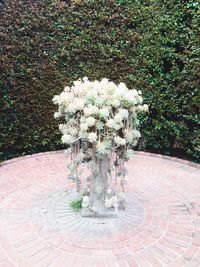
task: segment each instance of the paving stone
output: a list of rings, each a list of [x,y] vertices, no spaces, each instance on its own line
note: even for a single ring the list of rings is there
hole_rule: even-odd
[[[48,153],[41,153],[12,160],[1,164],[0,177],[0,267],[126,267],[177,267],[181,266],[192,267],[200,266],[200,172],[199,165],[191,164],[189,162],[142,152],[136,152],[128,163],[127,207],[125,211],[121,211],[119,218],[106,219],[82,218],[79,213],[72,211],[70,203],[74,197],[74,185],[67,179],[66,158],[63,151]]]

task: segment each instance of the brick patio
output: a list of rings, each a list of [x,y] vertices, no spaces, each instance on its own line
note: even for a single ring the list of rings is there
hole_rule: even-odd
[[[127,192],[127,210],[121,212],[119,218],[105,219],[95,219],[81,218],[79,213],[73,211],[69,204],[73,196],[74,185],[67,180],[66,158],[64,152],[55,152],[41,153],[12,160],[2,163],[0,169],[0,266],[5,267],[43,267],[47,266],[54,267],[152,267],[166,266],[177,267],[181,266],[194,267],[200,266],[200,176],[199,165],[194,164],[183,160],[140,152],[135,153],[127,165],[129,170]]]

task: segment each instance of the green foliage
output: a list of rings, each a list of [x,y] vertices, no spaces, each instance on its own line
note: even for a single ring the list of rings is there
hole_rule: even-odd
[[[0,104],[2,109],[0,120],[1,159],[6,159],[24,154],[62,148],[60,137],[53,115],[55,108],[51,102],[54,95],[60,93],[65,85],[78,78],[87,76],[91,79],[109,78],[115,82],[124,82],[131,88],[135,87],[141,90],[146,102],[150,106],[149,119],[142,118],[141,124],[143,135],[142,149],[170,155],[176,155],[199,162],[200,146],[198,109],[199,95],[200,43],[199,39],[200,11],[198,1],[154,0],[116,0],[109,1],[75,0],[70,4],[55,0],[43,0],[39,1],[27,0],[7,0],[5,4],[0,6],[0,88]]]
[[[82,206],[82,200],[75,200],[77,201],[72,201],[70,205],[71,207],[74,211],[78,211],[81,210]]]

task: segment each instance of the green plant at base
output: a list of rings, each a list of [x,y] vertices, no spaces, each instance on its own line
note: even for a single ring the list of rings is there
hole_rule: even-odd
[[[75,200],[70,203],[71,208],[75,211],[77,212],[81,210],[82,206],[82,199],[80,200]]]

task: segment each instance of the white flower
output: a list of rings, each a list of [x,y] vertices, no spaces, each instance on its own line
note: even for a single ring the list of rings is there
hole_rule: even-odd
[[[126,144],[126,140],[118,136],[117,135],[114,139],[115,143],[119,146],[122,145],[122,146]]]
[[[74,87],[78,87],[82,85],[82,82],[79,80],[73,82],[74,86]]]
[[[95,103],[98,107],[102,107],[102,106],[104,102],[102,98],[98,97],[95,99]]]
[[[103,78],[100,83],[105,86],[106,85],[110,82],[109,81],[107,78]]]
[[[114,99],[112,100],[111,101],[111,105],[116,108],[120,106],[120,101],[118,99]]]
[[[69,86],[65,86],[64,91],[66,92],[70,92],[70,87]]]
[[[88,117],[86,120],[86,122],[89,127],[94,126],[96,120],[94,120],[96,119],[92,117]]]
[[[144,112],[148,112],[149,108],[148,110],[148,105],[146,104],[145,103],[142,107],[142,108]]]
[[[90,143],[96,142],[97,138],[97,134],[93,132],[92,132],[88,134],[88,139]]]
[[[134,132],[125,130],[125,138],[127,142],[131,143],[133,139],[133,133]]]
[[[121,109],[120,108],[119,113],[123,118],[128,118],[128,116],[129,114],[127,109]]]
[[[82,138],[87,138],[88,133],[86,132],[88,131],[80,130],[79,133],[79,137]]]
[[[116,115],[115,115],[114,119],[117,123],[121,123],[123,119],[123,116],[119,113]]]
[[[71,127],[68,129],[68,133],[72,136],[76,136],[78,131],[76,128],[72,127]]]
[[[63,91],[60,95],[60,105],[62,103],[64,105],[68,105],[73,99],[73,94],[70,92],[68,93],[64,91],[64,93]]]
[[[88,77],[84,77],[83,80],[85,82],[89,81],[88,80]]]
[[[60,104],[60,96],[59,95],[55,95],[52,100],[54,104]]]
[[[88,129],[88,124],[86,123],[82,123],[80,126],[80,130],[85,131],[89,130]]]
[[[68,132],[68,128],[67,124],[59,124],[59,130],[62,131],[60,132],[64,134]]]
[[[107,87],[105,87],[107,92],[109,93],[107,94],[113,94],[116,88],[116,86],[113,82],[109,82],[106,86]]]
[[[84,112],[85,116],[89,116],[93,115],[98,114],[99,110],[98,107],[90,104],[91,105],[89,105],[84,108]]]
[[[71,135],[67,134],[64,134],[62,137],[62,142],[68,144],[72,141],[72,139]]]
[[[139,131],[137,130],[133,130],[133,138],[136,138],[137,139],[141,137],[141,135]]]
[[[106,124],[106,126],[107,126],[112,129],[118,130],[122,128],[123,127],[123,123],[119,121],[115,121],[114,119],[109,119]]]
[[[126,94],[127,93],[125,88],[123,87],[118,87],[114,94],[114,98],[119,99],[124,98]]]
[[[106,145],[102,142],[99,141],[97,144],[96,149],[97,147],[97,153],[102,154],[106,154]]]
[[[118,86],[118,89],[122,89],[126,91],[128,90],[128,89],[125,83],[121,82],[120,82]]]
[[[64,124],[59,124],[59,129],[61,132],[64,127]]]
[[[143,100],[141,95],[138,95],[137,98],[137,102],[138,104],[142,104]]]
[[[55,120],[56,119],[62,116],[63,115],[59,112],[55,112],[54,115]]]
[[[106,124],[109,128],[115,128],[116,125],[116,121],[113,119],[109,119]]]
[[[74,103],[70,103],[67,108],[67,111],[70,113],[75,113],[76,109],[75,104]]]
[[[98,130],[102,130],[104,127],[104,123],[100,121],[97,121],[96,123],[96,127]]]
[[[87,99],[89,100],[98,98],[97,97],[97,91],[95,90],[89,90],[87,93]]]
[[[129,90],[126,95],[126,97],[125,97],[127,101],[133,105],[137,104],[137,100],[138,94],[136,90]]]
[[[80,87],[75,87],[73,88],[74,94],[75,96],[80,97],[84,97],[85,96],[85,92],[82,86]]]
[[[75,105],[75,109],[78,110],[82,110],[84,107],[84,101],[81,99],[76,99],[74,105]]]
[[[105,107],[99,110],[99,112],[100,116],[104,118],[105,119],[109,117],[109,109],[106,107]]]

